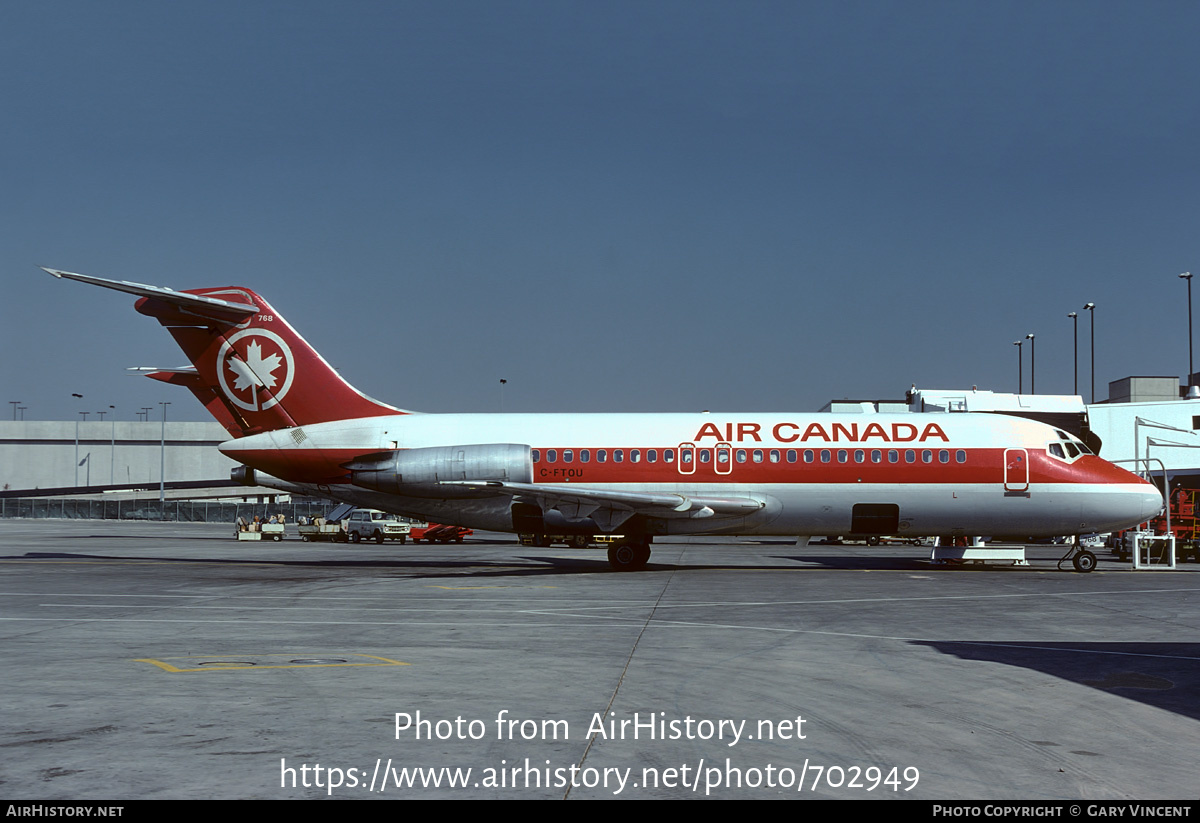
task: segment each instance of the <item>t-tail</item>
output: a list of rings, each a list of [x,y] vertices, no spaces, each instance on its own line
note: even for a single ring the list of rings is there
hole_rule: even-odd
[[[400,414],[401,410],[367,397],[344,380],[266,301],[250,289],[235,287],[196,289],[182,291],[43,268],[52,275],[137,295],[136,311],[155,318],[167,328],[192,364],[192,368],[148,370],[148,377],[188,388],[235,438],[295,426],[356,418]]]

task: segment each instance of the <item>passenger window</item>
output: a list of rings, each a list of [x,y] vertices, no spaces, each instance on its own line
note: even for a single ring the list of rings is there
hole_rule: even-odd
[[[797,451],[794,449],[789,449],[786,454],[786,458],[788,463],[793,463],[797,462]]]
[[[820,458],[822,463],[829,463],[831,460],[831,451],[827,449],[823,449],[820,453]]]
[[[706,449],[699,449],[699,458],[700,462],[706,464],[711,462],[711,454],[710,450]]]
[[[813,450],[809,450],[805,449],[803,453],[803,459],[805,463],[810,463],[814,462],[814,454]]]
[[[916,454],[915,450],[910,449],[905,451],[905,463],[916,463]]]
[[[965,464],[967,460],[967,453],[963,450],[956,450],[956,458],[957,462],[961,464]]]
[[[894,449],[888,451],[888,463],[898,463],[900,458],[899,451]]]
[[[865,451],[860,449],[854,451],[854,461],[857,463],[861,463],[865,462]]]
[[[540,449],[531,449],[531,460],[535,463],[540,461]]]
[[[590,462],[590,450],[586,449],[581,449],[579,453],[579,458],[581,463],[586,463]]]
[[[848,450],[838,450],[837,455],[837,459],[839,463],[844,463],[848,462]]]
[[[553,449],[549,449],[547,452],[547,462],[552,463],[557,462],[557,451]]]
[[[620,463],[624,461],[624,454],[622,449],[613,449],[613,462]]]
[[[693,450],[689,449],[681,449],[681,462],[685,464],[691,464],[693,461]]]
[[[932,450],[922,450],[922,462],[927,463],[933,463],[933,454]]]
[[[631,449],[630,452],[630,463],[639,463],[641,460],[641,454],[639,449]]]
[[[939,450],[939,462],[946,464],[950,462],[950,456],[948,450]]]
[[[675,454],[673,449],[665,449],[663,453],[664,462],[669,464],[674,462]]]
[[[779,463],[781,455],[779,449],[773,449],[769,451],[769,461],[772,463]]]
[[[881,463],[883,459],[881,450],[871,450],[871,463]]]
[[[729,461],[729,450],[726,448],[717,449],[717,462],[723,464],[727,464]]]
[[[763,462],[763,451],[760,449],[754,449],[752,453],[752,458],[754,463],[759,463]]]
[[[607,451],[604,449],[598,449],[596,456],[598,463],[603,463],[607,462]]]
[[[657,450],[653,449],[649,449],[647,452],[647,463],[656,463],[658,458],[657,454]]]
[[[574,455],[573,450],[569,449],[565,449],[563,452],[563,463],[569,463],[573,462]]]
[[[745,463],[747,458],[747,453],[745,449],[736,450],[735,458],[738,463]]]

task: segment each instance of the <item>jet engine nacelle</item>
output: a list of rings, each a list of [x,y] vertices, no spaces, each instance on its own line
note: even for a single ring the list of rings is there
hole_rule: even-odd
[[[363,456],[345,464],[354,485],[383,492],[413,496],[446,498],[477,495],[467,489],[437,485],[443,481],[501,481],[531,483],[534,476],[530,446],[521,444],[477,444],[470,445],[435,447],[380,452]]]

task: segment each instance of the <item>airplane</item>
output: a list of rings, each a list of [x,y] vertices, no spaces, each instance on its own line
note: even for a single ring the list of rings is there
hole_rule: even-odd
[[[607,552],[611,567],[626,572],[646,567],[653,538],[666,535],[829,536],[833,537],[1011,535],[1043,537],[1114,531],[1149,520],[1163,508],[1157,487],[1095,455],[1075,436],[1034,420],[991,414],[563,413],[422,414],[375,401],[350,385],[260,296],[244,286],[176,290],[44,268],[51,275],[136,295],[135,309],[164,325],[193,365],[150,371],[148,377],[189,389],[231,436],[218,449],[241,464],[232,475],[242,483],[341,501],[420,519],[486,530],[536,535],[619,535]],[[1075,569],[1090,572],[1096,556],[1077,547]]]

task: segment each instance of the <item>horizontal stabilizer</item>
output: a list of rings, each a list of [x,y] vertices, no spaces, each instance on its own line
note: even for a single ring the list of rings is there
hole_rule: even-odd
[[[199,295],[178,292],[168,288],[130,282],[114,280],[42,267],[44,271],[58,278],[70,279],[157,300],[178,306],[195,315],[225,323],[236,324],[260,311],[257,306],[230,301]]]

